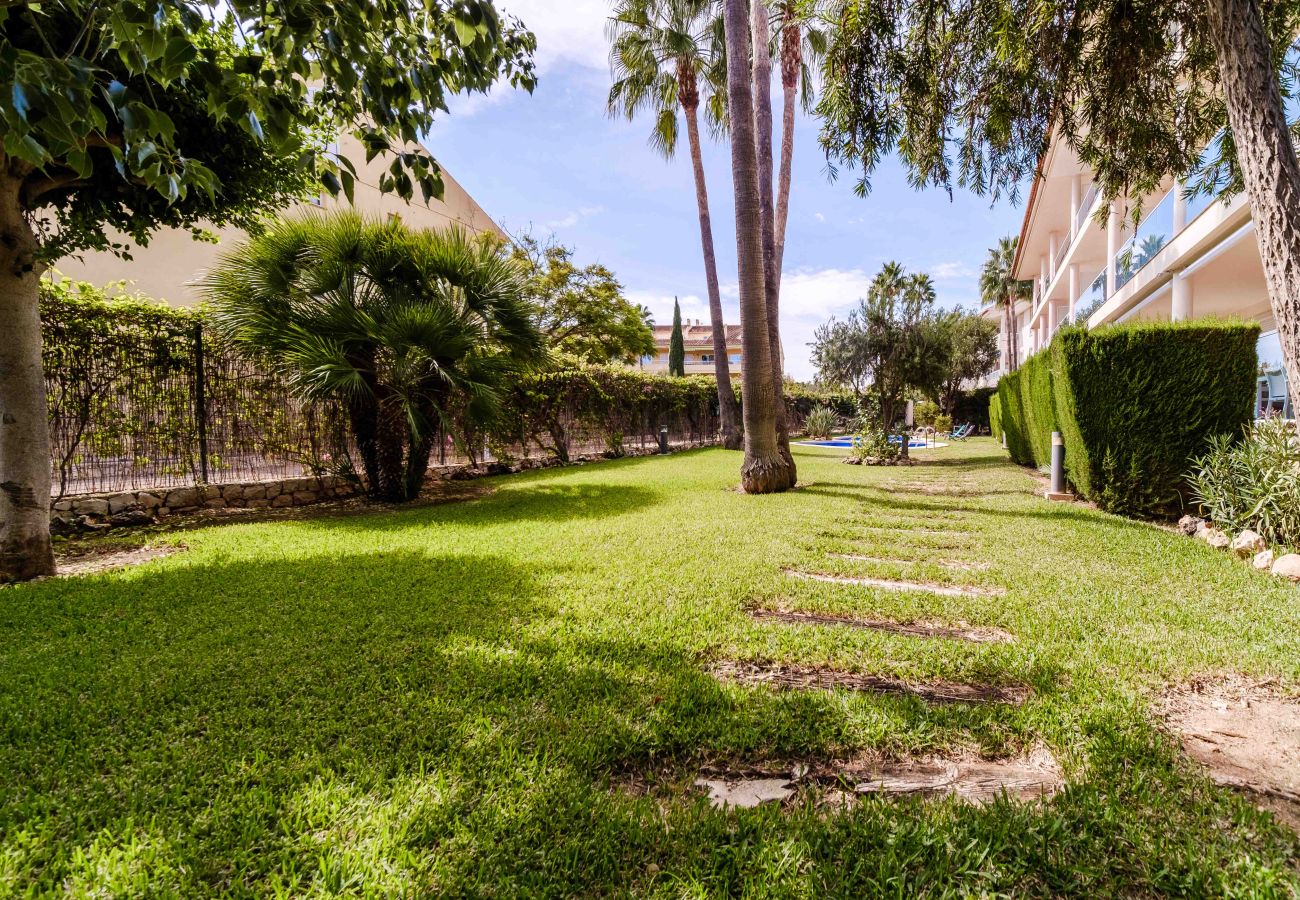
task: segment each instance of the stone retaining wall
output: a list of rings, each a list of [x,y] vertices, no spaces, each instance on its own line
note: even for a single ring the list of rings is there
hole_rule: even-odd
[[[331,499],[347,497],[359,492],[359,487],[345,479],[332,476],[291,478],[278,481],[173,488],[115,493],[94,494],[66,497],[51,504],[51,530],[57,534],[153,524],[175,515],[186,515],[229,508],[259,509],[296,507]]]

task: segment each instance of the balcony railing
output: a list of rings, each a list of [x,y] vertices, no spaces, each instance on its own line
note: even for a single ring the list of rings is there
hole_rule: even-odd
[[[1078,234],[1083,230],[1090,215],[1098,194],[1099,187],[1094,183],[1087,190],[1081,200],[1072,225],[1070,237],[1067,241],[1067,247],[1072,241],[1074,236]]]
[[[1116,290],[1128,283],[1141,268],[1158,254],[1174,235],[1173,220],[1173,209],[1176,191],[1182,187],[1176,184],[1140,222],[1133,234],[1116,255]]]
[[[1098,309],[1104,304],[1107,298],[1107,267],[1103,266],[1092,279],[1088,281],[1074,300],[1074,321],[1079,322],[1085,321]]]

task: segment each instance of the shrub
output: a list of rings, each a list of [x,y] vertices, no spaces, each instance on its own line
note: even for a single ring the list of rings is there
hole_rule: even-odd
[[[837,418],[834,412],[829,407],[817,406],[805,417],[804,430],[808,437],[815,438],[830,438],[837,425]]]
[[[953,424],[953,420],[951,416],[943,414],[939,414],[935,419],[933,425],[936,432],[941,433],[947,433],[951,432]]]
[[[1190,497],[1187,468],[1213,435],[1239,435],[1250,418],[1256,371],[1257,324],[1202,321],[1193,323],[1143,323],[1105,327],[1091,331],[1078,327],[1062,328],[1048,349],[1030,358],[1018,371],[1003,377],[990,407],[990,418],[997,421],[997,436],[1005,434],[1009,453],[1018,463],[1041,467],[1050,464],[1050,433],[1058,429],[1065,440],[1067,477],[1080,494],[1107,510],[1129,515],[1174,515]]]
[[[937,419],[941,413],[938,405],[932,401],[928,400],[923,400],[915,404],[914,411],[914,422],[922,426],[935,427]]]
[[[1266,419],[1255,424],[1240,441],[1227,434],[1212,436],[1209,451],[1197,460],[1189,476],[1193,495],[1207,516],[1231,534],[1251,529],[1272,543],[1294,548],[1300,547],[1300,439],[1294,425],[1279,419]]]

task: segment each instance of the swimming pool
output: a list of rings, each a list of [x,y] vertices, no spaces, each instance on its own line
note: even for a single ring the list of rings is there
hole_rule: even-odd
[[[853,439],[845,437],[826,440],[810,440],[798,442],[804,445],[827,447],[849,448],[853,447]],[[944,446],[945,445],[928,443],[922,440],[909,440],[908,445],[909,449],[921,449]],[[891,443],[901,443],[901,437],[895,436],[889,439]]]

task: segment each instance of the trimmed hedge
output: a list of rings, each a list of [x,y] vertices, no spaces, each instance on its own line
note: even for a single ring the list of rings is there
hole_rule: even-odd
[[[1127,515],[1164,516],[1178,513],[1188,498],[1187,475],[1192,459],[1203,453],[1212,435],[1240,435],[1252,416],[1252,398],[1256,381],[1258,324],[1203,320],[1191,323],[1140,323],[1089,330],[1079,327],[1063,327],[1046,350],[1030,358],[1018,371],[1003,377],[989,407],[997,438],[1005,431],[1009,454],[1019,464],[1043,467],[1050,465],[1050,434],[1060,430],[1066,446],[1066,475],[1079,494],[1108,510]]]

